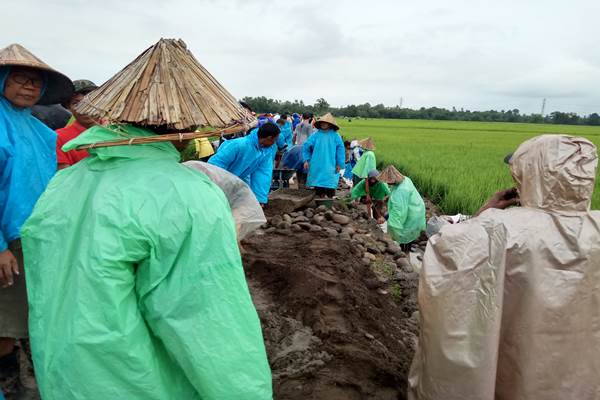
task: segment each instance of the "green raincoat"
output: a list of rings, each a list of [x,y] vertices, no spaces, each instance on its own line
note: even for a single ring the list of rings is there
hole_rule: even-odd
[[[170,142],[90,149],[91,156],[55,176],[38,202],[22,233],[30,308],[30,333],[36,376],[43,400],[105,400],[272,399],[271,378],[258,317],[251,300],[242,267],[232,215],[223,192],[202,173],[179,164],[179,154]],[[69,151],[79,145],[115,138],[115,133],[103,127],[93,127],[62,148]],[[149,131],[127,126],[127,136],[152,136]]]
[[[388,211],[389,215],[388,222],[388,232],[396,242],[403,244],[407,244],[417,239],[422,231],[426,229],[426,208],[423,200],[410,178],[405,177],[403,182],[392,188],[390,197],[388,201]]]
[[[356,164],[352,170],[353,174],[361,178],[366,178],[371,170],[376,169],[376,159],[374,151],[365,151]]]

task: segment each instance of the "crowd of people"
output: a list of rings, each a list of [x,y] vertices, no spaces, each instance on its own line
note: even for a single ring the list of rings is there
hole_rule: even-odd
[[[244,277],[238,245],[240,229],[228,191],[222,190],[211,176],[225,171],[246,185],[263,207],[268,204],[274,168],[295,170],[297,185],[314,190],[317,198],[334,198],[339,188],[351,188],[348,199],[364,205],[369,214],[407,251],[426,228],[424,201],[412,180],[390,165],[378,171],[374,140],[344,140],[334,115],[258,115],[257,126],[232,135],[224,134],[206,154],[201,154],[208,165],[191,168],[179,162],[182,142],[153,140],[167,133],[198,129],[194,124],[173,130],[169,117],[160,124],[122,118],[109,124],[81,112],[82,101],[93,107],[97,85],[87,79],[72,81],[17,44],[0,50],[0,378],[19,370],[19,354],[29,338],[38,386],[26,387],[17,376],[9,383],[22,392],[39,391],[43,399],[272,399],[271,376],[259,320]],[[586,139],[563,135],[545,135],[528,140],[507,158],[516,187],[497,193],[472,219],[452,221],[431,235],[423,260],[419,293],[421,335],[409,382],[411,399],[596,399],[600,394],[599,373],[600,323],[596,307],[600,298],[600,214],[589,209],[597,170],[597,148]],[[59,104],[71,114],[54,130],[34,116],[33,108]],[[100,146],[104,142],[125,137],[149,139],[145,144]],[[115,89],[125,109],[135,108],[134,100]],[[239,112],[248,116],[253,112],[242,102]],[[158,109],[170,110],[173,104],[158,102]],[[163,39],[156,46],[173,45]]]

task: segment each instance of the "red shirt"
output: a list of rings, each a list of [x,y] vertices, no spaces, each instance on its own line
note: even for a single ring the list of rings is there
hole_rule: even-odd
[[[57,164],[66,164],[73,165],[75,164],[89,155],[88,150],[73,150],[66,152],[62,151],[62,147],[68,142],[78,136],[87,129],[75,120],[72,124],[60,129],[56,130],[57,136]]]

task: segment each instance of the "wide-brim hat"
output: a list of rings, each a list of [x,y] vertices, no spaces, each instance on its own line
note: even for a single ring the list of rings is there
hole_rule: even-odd
[[[24,47],[18,44],[12,44],[0,50],[0,67],[8,66],[9,67],[23,67],[37,69],[44,72],[46,77],[45,87],[42,95],[36,104],[45,105],[63,103],[70,100],[74,90],[72,82],[68,77],[52,68],[34,55]]]
[[[404,175],[403,175],[392,165],[385,167],[379,175],[378,178],[379,181],[384,182],[388,184],[397,184],[402,183],[404,179]]]
[[[339,130],[339,126],[338,126],[334,117],[331,113],[326,113],[326,114],[320,117],[315,123],[315,127],[319,128],[320,123],[325,122],[329,124],[333,127],[334,130]]]
[[[163,126],[177,131],[194,130],[199,127],[223,128],[251,122],[253,118],[223,86],[206,70],[192,54],[182,40],[168,39],[160,39],[157,43],[147,49],[128,65],[109,80],[84,98],[75,108],[77,113],[116,123],[128,123],[144,126]]]
[[[372,139],[370,137],[359,141],[358,143],[360,147],[366,150],[373,151],[375,150],[375,145]]]

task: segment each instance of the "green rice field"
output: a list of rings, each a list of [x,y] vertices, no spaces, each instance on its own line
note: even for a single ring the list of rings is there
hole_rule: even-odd
[[[377,147],[376,152],[378,164],[393,163],[403,173],[411,178],[422,193],[437,204],[447,213],[473,213],[496,191],[513,186],[508,166],[503,162],[504,157],[515,150],[521,142],[534,136],[545,133],[561,133],[582,136],[590,140],[600,147],[600,127],[560,125],[481,122],[410,120],[354,119],[350,122],[340,118],[338,122],[340,126],[340,133],[347,139],[373,137]],[[597,179],[592,205],[592,209],[600,209],[600,179]]]

